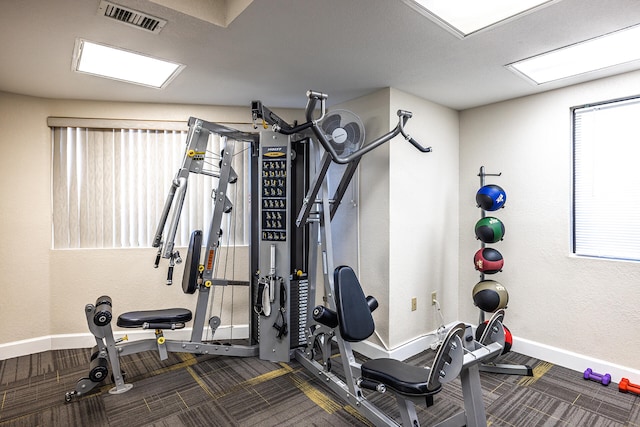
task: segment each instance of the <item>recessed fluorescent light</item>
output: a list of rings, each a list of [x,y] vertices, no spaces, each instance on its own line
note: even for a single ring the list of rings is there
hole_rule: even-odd
[[[163,88],[183,69],[184,65],[155,58],[126,50],[79,39],[76,43],[74,51],[74,70],[83,73],[156,88]]]
[[[614,66],[640,60],[640,51],[638,47],[640,40],[640,25],[631,27],[582,42],[545,53],[507,65],[507,67],[518,72],[537,84],[541,84]]]
[[[438,23],[461,38],[528,12],[542,5],[556,1],[557,0],[487,0],[483,1],[473,0],[402,0],[417,11]]]

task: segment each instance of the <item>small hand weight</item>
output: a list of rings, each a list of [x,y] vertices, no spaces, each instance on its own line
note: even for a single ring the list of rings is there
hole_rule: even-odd
[[[607,373],[603,374],[601,374],[593,372],[591,368],[589,368],[584,371],[584,378],[585,380],[589,380],[597,382],[600,382],[602,385],[607,386],[611,381],[611,375]]]

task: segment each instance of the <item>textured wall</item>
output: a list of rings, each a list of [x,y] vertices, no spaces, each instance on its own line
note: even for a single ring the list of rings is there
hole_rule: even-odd
[[[634,327],[640,320],[637,304],[640,299],[640,263],[577,258],[571,254],[571,194],[572,160],[570,107],[637,94],[639,73],[637,72],[461,112],[460,190],[460,308],[465,321],[476,321],[478,312],[472,305],[471,290],[479,278],[473,267],[472,257],[479,245],[472,230],[480,212],[475,206],[475,193],[479,185],[478,170],[483,164],[488,172],[503,172],[501,177],[487,178],[487,183],[499,183],[507,192],[506,208],[496,213],[504,222],[506,230],[504,241],[494,245],[505,257],[504,271],[494,276],[509,290],[510,300],[505,323],[515,335],[551,346],[637,369],[640,346]]]

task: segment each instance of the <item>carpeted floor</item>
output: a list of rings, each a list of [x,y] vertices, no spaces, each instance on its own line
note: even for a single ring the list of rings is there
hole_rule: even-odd
[[[241,358],[184,354],[170,354],[168,361],[160,362],[155,352],[147,352],[122,358],[123,369],[134,388],[124,394],[114,395],[107,393],[112,386],[109,380],[94,392],[68,403],[64,401],[65,392],[72,390],[79,378],[87,375],[89,354],[87,349],[51,351],[0,361],[0,426],[122,426],[343,426],[368,424],[353,408],[342,401],[295,361],[288,363],[273,363],[254,358]],[[534,368],[534,377],[481,373],[481,379],[488,426],[640,426],[640,397],[619,392],[615,383],[605,387],[597,383],[583,380],[582,374],[514,353],[510,353],[500,358],[500,363],[526,364]],[[431,425],[460,411],[463,405],[460,380],[445,385],[442,392],[435,396],[435,405],[429,408],[419,407],[418,412],[423,425]],[[398,419],[394,398],[388,393],[383,395],[372,393],[371,400],[388,413]],[[431,354],[425,353],[410,359],[411,363],[424,365]]]

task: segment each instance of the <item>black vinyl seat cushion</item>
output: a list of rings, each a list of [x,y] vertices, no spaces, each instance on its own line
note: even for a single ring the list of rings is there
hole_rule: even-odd
[[[428,396],[439,392],[442,387],[440,384],[435,390],[429,390],[428,386],[429,370],[422,367],[410,365],[394,359],[383,358],[381,359],[368,360],[361,365],[361,370],[362,378],[381,383],[398,393],[411,396]]]
[[[172,325],[183,325],[192,319],[192,313],[190,310],[182,308],[170,308],[168,309],[136,311],[124,313],[119,316],[117,322],[117,326],[127,328],[141,328],[145,323],[155,325],[167,325],[166,328],[170,329]]]
[[[375,330],[375,326],[370,307],[364,294],[354,270],[346,265],[335,268],[334,277],[335,293],[338,323],[342,338],[348,342],[359,342],[371,336]],[[412,365],[390,358],[368,360],[361,365],[361,372],[362,378],[377,383],[382,384],[400,394],[411,396],[427,396],[432,395],[440,391],[442,385],[438,385],[434,390],[429,389],[429,376],[430,370]]]

